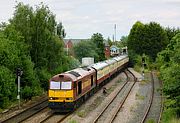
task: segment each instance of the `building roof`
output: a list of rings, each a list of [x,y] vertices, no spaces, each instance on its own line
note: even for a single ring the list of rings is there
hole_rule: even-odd
[[[110,49],[114,48],[118,50],[120,49],[120,48],[114,45],[113,44],[110,48]]]
[[[68,41],[70,41],[74,44],[72,45],[79,43],[81,41],[89,41],[91,39],[64,39],[64,41],[65,45]]]

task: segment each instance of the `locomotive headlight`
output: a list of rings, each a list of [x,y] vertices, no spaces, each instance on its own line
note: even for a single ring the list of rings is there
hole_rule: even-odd
[[[50,96],[49,100],[53,100],[52,96],[51,98]]]
[[[66,100],[73,100],[73,98],[66,98]]]

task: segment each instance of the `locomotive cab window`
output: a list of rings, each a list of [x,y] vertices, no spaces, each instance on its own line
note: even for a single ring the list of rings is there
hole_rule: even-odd
[[[61,89],[71,89],[72,85],[72,82],[68,81],[70,82],[61,82]]]
[[[50,89],[55,90],[59,89],[63,90],[67,90],[72,89],[72,82],[70,81],[64,82],[60,82],[50,81]]]
[[[51,81],[50,84],[50,89],[60,89],[60,82]]]

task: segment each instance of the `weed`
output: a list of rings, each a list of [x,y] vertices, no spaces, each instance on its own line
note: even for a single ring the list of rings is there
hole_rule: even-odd
[[[168,122],[171,123],[180,123],[180,119],[174,118],[174,117]]]
[[[72,118],[69,122],[68,120],[68,123],[77,123],[79,122],[73,119]]]
[[[0,113],[3,112],[3,109],[0,108]]]
[[[134,108],[134,106],[131,106],[130,109],[131,112],[133,112]]]
[[[119,80],[115,83],[121,83],[122,81],[123,80]]]
[[[137,93],[136,93],[135,97],[136,95],[136,99],[144,100],[145,97],[144,96]]]
[[[147,123],[155,123],[154,119],[148,119]]]
[[[86,111],[84,110],[77,112],[77,115],[80,117],[85,117],[86,115]]]

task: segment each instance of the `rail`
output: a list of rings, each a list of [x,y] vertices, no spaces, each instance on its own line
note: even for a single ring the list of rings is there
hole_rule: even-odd
[[[111,99],[99,114],[94,120],[93,123],[96,123],[98,120],[110,105],[122,90],[127,84],[129,80],[129,78],[126,72],[123,72],[126,74],[127,78],[127,80],[123,85],[114,96],[112,99],[111,97]],[[132,73],[132,72],[127,69],[132,75],[133,75],[134,79],[135,82],[134,81],[133,85],[130,89],[128,93],[118,107],[118,109],[111,119],[111,121],[112,123],[115,117],[116,117],[117,113],[120,109],[125,101],[129,94],[132,89],[132,87],[133,87],[137,79],[135,77]]]
[[[141,119],[141,123],[144,123],[147,117],[149,112],[152,105],[153,100],[154,96],[154,80],[152,72],[151,71],[151,75],[152,81],[151,79],[152,84],[151,95],[149,102],[149,104],[145,112],[142,120]]]

